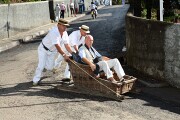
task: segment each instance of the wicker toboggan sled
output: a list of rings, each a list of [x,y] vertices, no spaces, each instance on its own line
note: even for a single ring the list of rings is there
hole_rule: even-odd
[[[125,80],[124,82],[114,83],[113,83],[106,79],[106,77],[104,73],[101,73],[100,76],[102,77],[98,78],[93,78],[94,74],[91,69],[88,65],[84,65],[76,62],[74,60],[70,60],[68,64],[71,72],[72,78],[74,82],[74,87],[72,88],[73,87],[66,88],[68,89],[73,91],[73,90],[79,93],[89,94],[97,96],[101,96],[111,98],[118,100],[119,100],[123,99],[122,94],[129,92],[131,90],[132,90],[134,84],[136,80],[136,78],[132,76],[127,76],[129,75],[124,76]],[[114,78],[117,80],[119,80],[115,72],[114,74]]]

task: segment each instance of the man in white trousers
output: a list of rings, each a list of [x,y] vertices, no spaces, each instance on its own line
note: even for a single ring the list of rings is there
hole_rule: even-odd
[[[116,72],[120,82],[123,80],[124,80],[123,77],[125,74],[125,73],[120,63],[117,58],[113,59],[108,58],[104,56],[102,56],[95,50],[92,46],[94,40],[92,36],[91,35],[87,35],[85,39],[85,44],[79,48],[79,55],[84,63],[89,65],[91,67],[92,71],[94,71],[98,68],[100,69],[97,71],[102,71],[102,70],[104,71],[106,75],[108,80],[114,83],[118,83],[117,82],[113,77],[112,70],[111,72],[110,68],[114,68],[115,72]],[[101,60],[95,62],[96,57],[97,58],[100,58],[101,57]],[[98,75],[98,73],[96,77],[100,77]]]
[[[85,25],[81,25],[83,26],[79,27],[79,30],[73,31],[69,36],[69,43],[72,48],[72,49],[74,52],[78,53],[78,46],[81,46],[79,45],[84,44],[85,38],[85,37],[89,32],[90,34],[89,27]],[[59,55],[57,59],[56,58],[55,63],[54,70],[57,70],[60,66],[62,62],[62,60],[63,60],[61,56]],[[70,79],[70,73],[68,64],[67,64],[64,74],[64,80]]]
[[[33,79],[33,85],[38,85],[39,82],[41,77],[42,72],[44,69],[44,68],[48,70],[52,70],[54,66],[54,63],[55,57],[57,53],[58,52],[61,57],[65,60],[67,61],[69,59],[68,52],[71,53],[72,53],[72,51],[69,45],[69,38],[66,29],[69,25],[68,21],[64,20],[65,19],[60,19],[58,22],[57,26],[53,27],[49,32],[43,39],[38,48],[38,55],[39,61],[38,66],[36,70],[35,75]]]
[[[56,4],[55,11],[55,22],[59,22],[58,21],[60,18],[60,14],[61,10],[59,4]]]

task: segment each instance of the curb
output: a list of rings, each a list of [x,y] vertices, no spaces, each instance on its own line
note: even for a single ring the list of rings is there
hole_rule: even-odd
[[[3,45],[5,46],[0,47],[0,53],[7,50],[11,49],[21,44],[20,43],[19,41],[14,41],[12,42],[11,42],[7,44]]]
[[[20,41],[20,43],[26,43],[34,41],[37,41],[33,39],[35,39],[35,38],[40,36],[45,35],[47,34],[50,28],[47,30],[42,30],[38,32],[34,33],[31,35],[26,36],[18,41]]]

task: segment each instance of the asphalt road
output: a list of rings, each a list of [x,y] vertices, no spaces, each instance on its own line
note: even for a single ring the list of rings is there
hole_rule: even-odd
[[[41,86],[33,87],[31,81],[33,77],[35,69],[37,65],[38,60],[37,55],[37,48],[40,41],[21,45],[15,48],[0,54],[0,119],[3,120],[61,120],[109,120],[150,120],[154,119],[159,120],[180,120],[180,106],[173,105],[172,103],[166,103],[150,96],[143,94],[133,94],[131,93],[125,94],[126,99],[121,102],[105,98],[60,91],[53,88],[59,84],[62,77],[63,71],[65,67],[65,62],[59,70],[54,76],[51,72],[46,72],[44,73],[46,77],[42,82]],[[72,26],[68,30],[69,32],[78,28],[80,25],[85,24],[89,26],[92,34],[94,36],[95,40],[94,46],[99,50],[101,54],[106,55],[112,57],[116,57],[121,50],[124,44],[125,44],[124,17],[125,12],[123,7],[119,6],[115,6],[111,7],[105,7],[99,11],[98,18],[94,20],[91,19],[90,14],[72,23]]]

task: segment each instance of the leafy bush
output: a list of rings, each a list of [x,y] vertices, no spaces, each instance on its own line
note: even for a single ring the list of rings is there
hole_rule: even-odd
[[[112,0],[112,5],[118,5],[122,4],[122,0]]]
[[[141,16],[142,18],[146,18],[147,13],[147,9],[143,9],[141,12]]]

